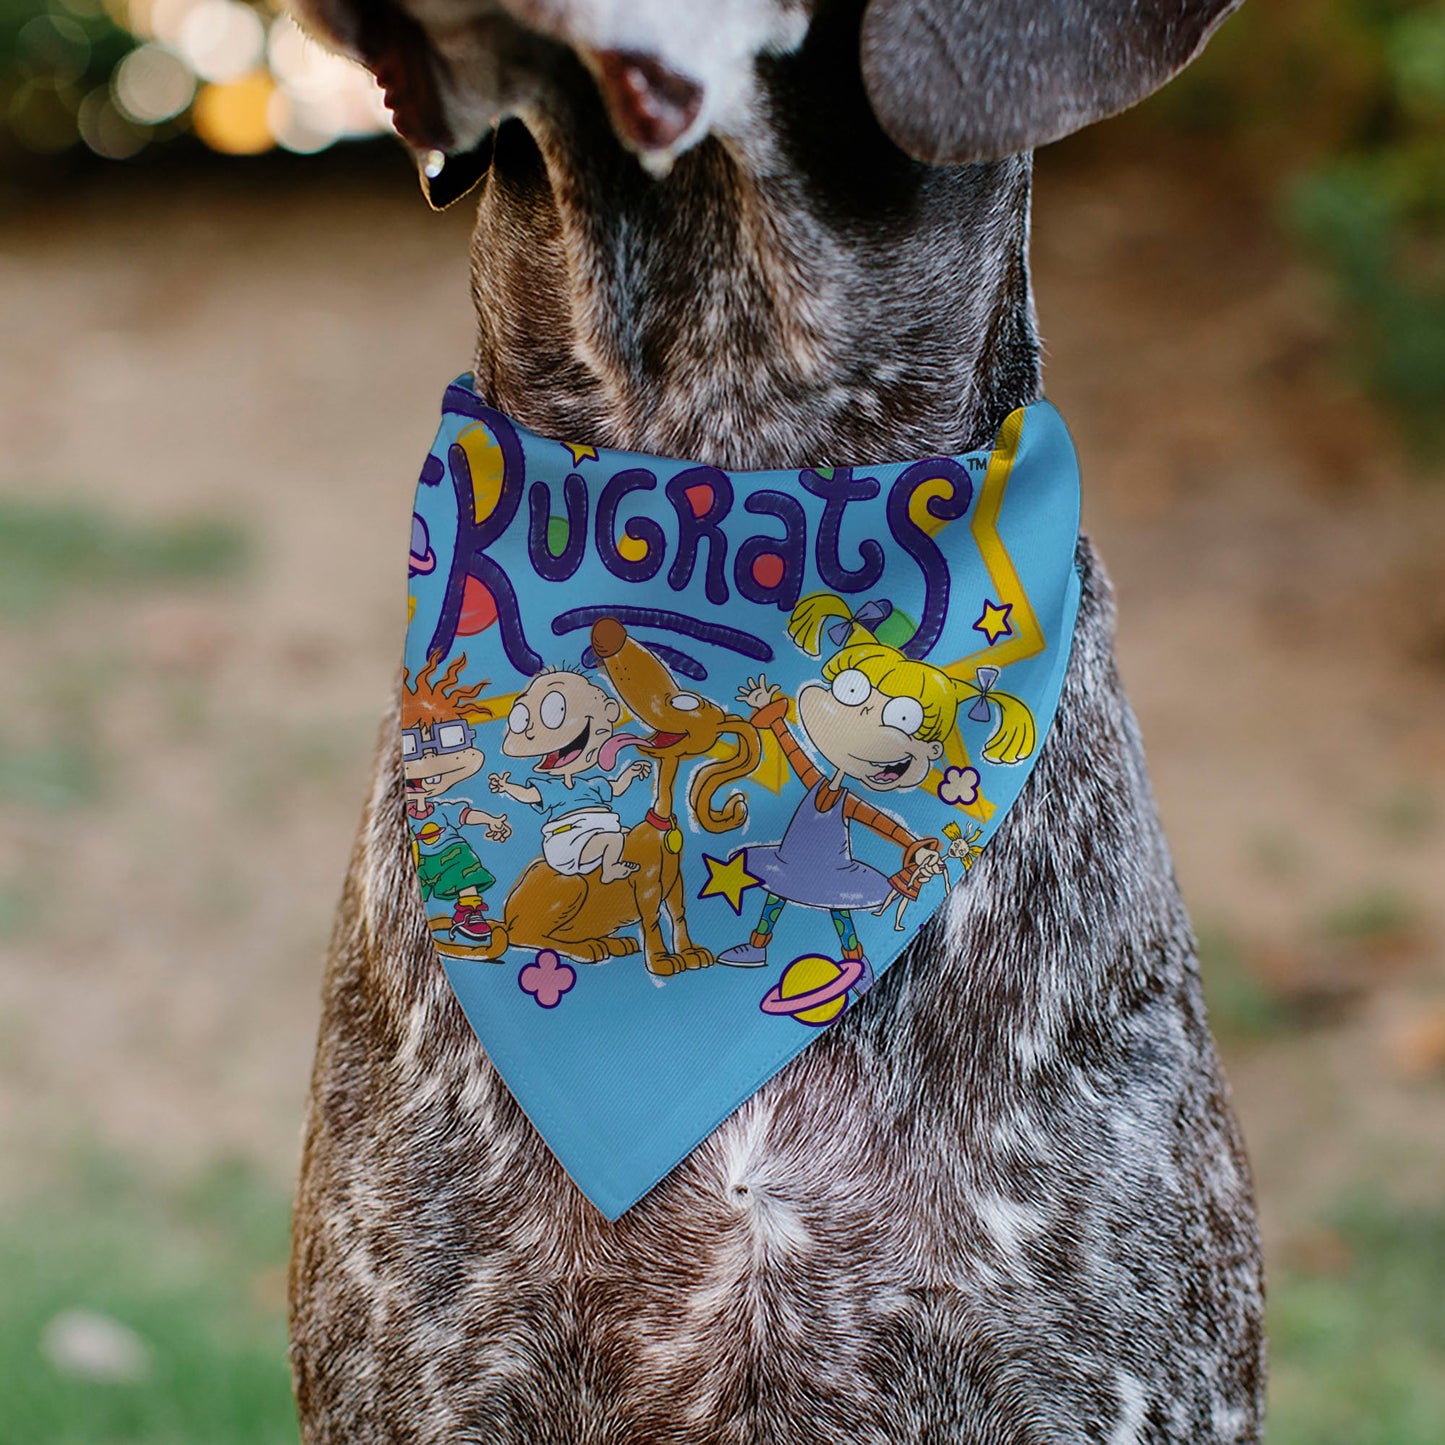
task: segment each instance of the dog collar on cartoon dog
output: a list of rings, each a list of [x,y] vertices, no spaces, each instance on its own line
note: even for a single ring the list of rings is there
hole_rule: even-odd
[[[1062,418],[1044,401],[1009,415],[991,452],[878,466],[739,472],[543,439],[481,403],[464,376],[446,390],[440,430],[420,475],[410,538],[411,607],[402,698],[403,758],[412,853],[435,947],[463,1009],[502,1077],[575,1183],[611,1219],[637,1201],[769,1078],[866,993],[975,862],[1026,781],[1057,707],[1080,591],[1073,563],[1080,503],[1077,462]]]

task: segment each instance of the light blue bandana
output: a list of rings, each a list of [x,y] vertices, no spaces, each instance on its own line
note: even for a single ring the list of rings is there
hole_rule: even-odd
[[[874,984],[974,863],[1026,781],[1057,707],[1080,590],[1073,563],[1079,508],[1078,464],[1061,417],[1043,401],[1008,416],[992,452],[876,466],[744,473],[543,439],[482,404],[464,375],[445,392],[441,428],[421,472],[412,527],[410,620],[402,701],[403,757],[414,860],[437,951],[467,1017],[511,1091],[574,1181],[609,1218],[616,1218]]]

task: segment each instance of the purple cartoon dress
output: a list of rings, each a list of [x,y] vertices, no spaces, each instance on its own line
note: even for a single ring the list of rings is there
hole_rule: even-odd
[[[845,790],[835,791],[831,806],[819,811],[817,797],[826,784],[821,779],[813,785],[792,816],[781,843],[747,847],[746,866],[778,898],[812,908],[841,909],[870,909],[884,905],[893,889],[889,878],[877,869],[852,857],[848,822],[844,813]]]

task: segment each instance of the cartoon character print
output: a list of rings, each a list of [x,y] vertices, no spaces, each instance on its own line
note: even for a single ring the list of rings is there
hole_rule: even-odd
[[[821,682],[804,684],[796,700],[798,722],[806,739],[829,769],[819,768],[786,723],[788,700],[762,676],[748,679],[738,693],[755,726],[773,731],[791,768],[807,790],[778,843],[746,847],[746,869],[769,890],[750,939],[723,952],[717,961],[735,967],[762,967],[780,915],[788,903],[829,912],[845,961],[862,963],[856,992],[865,992],[873,980],[852,919],[854,909],[883,910],[895,897],[903,903],[916,899],[920,885],[943,870],[941,840],[914,836],[899,820],[844,786],[850,783],[876,795],[915,789],[929,777],[956,726],[959,704],[983,697],[982,689],[877,641],[870,631],[854,622],[845,642],[821,668]],[[842,600],[826,592],[803,599],[794,610],[788,627],[794,642],[816,658],[826,619],[850,614]],[[900,849],[900,867],[890,875],[852,855],[853,827],[862,826]],[[1000,713],[1000,724],[984,751],[1027,732],[1017,714],[1029,711],[1020,700],[992,690],[987,698]]]
[[[962,861],[965,873],[969,872],[983,852],[978,840],[982,837],[982,828],[973,827],[965,834],[959,824],[951,822],[944,825],[942,832],[950,841],[937,864],[915,870],[914,881],[915,887],[934,878],[942,877],[946,887],[952,887],[952,880],[946,866],[946,860],[957,859]],[[881,916],[891,904],[896,903],[894,930],[904,932],[903,919],[910,899],[894,888],[886,900],[872,911],[877,916]]]
[[[625,837],[621,819],[611,804],[635,782],[652,774],[651,760],[633,761],[612,779],[606,772],[614,765],[619,747],[636,739],[616,735],[615,725],[621,714],[618,702],[580,672],[554,668],[535,677],[511,708],[501,752],[507,757],[537,760],[526,783],[512,782],[510,771],[490,774],[490,790],[531,806],[542,818],[542,853],[547,864],[560,875],[578,875],[597,870],[602,883],[618,882],[637,870],[639,864],[622,856]]]
[[[524,867],[507,896],[493,939],[590,965],[641,952],[646,970],[660,979],[713,965],[714,953],[694,943],[687,928],[679,806],[704,830],[720,834],[745,825],[747,802],[741,793],[722,791],[756,769],[761,750],[756,730],[749,722],[679,683],[659,657],[628,634],[623,623],[605,616],[591,626],[591,646],[602,674],[621,702],[581,674],[555,668],[536,676],[516,701],[502,750],[509,757],[541,757],[526,783],[515,783],[506,771],[491,775],[493,788],[543,813],[543,853]],[[639,777],[651,779],[651,802],[642,819],[623,831],[614,830],[611,801]],[[606,776],[622,746],[636,747],[643,758],[613,779]],[[615,730],[624,708],[644,731],[633,734]],[[558,821],[574,825],[568,833],[550,829]]]
[[[433,932],[448,932],[453,940],[480,947],[489,943],[493,933],[481,895],[496,882],[462,829],[481,826],[490,840],[505,841],[512,831],[506,817],[478,809],[467,798],[440,799],[451,790],[481,771],[486,757],[476,743],[475,723],[490,715],[484,710],[468,710],[487,684],[457,686],[467,659],[462,653],[438,679],[439,657],[432,657],[413,679],[404,673],[401,707],[403,769],[407,818],[412,837],[413,855],[424,901],[438,900],[452,904],[452,912],[432,921]]]

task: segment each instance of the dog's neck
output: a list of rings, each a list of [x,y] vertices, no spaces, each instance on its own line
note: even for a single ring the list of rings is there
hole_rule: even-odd
[[[659,756],[656,765],[656,780],[654,790],[654,799],[651,810],[652,817],[670,822],[674,819],[674,798],[680,762],[672,755],[664,753]]]
[[[650,177],[617,145],[589,86],[583,85],[530,130],[515,121],[502,127],[482,195],[473,251],[474,293],[480,317],[475,369],[482,397],[543,435],[742,468],[865,463],[960,452],[989,443],[1004,415],[1040,395],[1039,355],[1027,266],[1030,159],[950,169],[915,166],[878,133],[857,86],[837,84],[836,58],[808,51],[763,68],[766,122],[742,140],[708,141],[682,156],[665,180]]]

